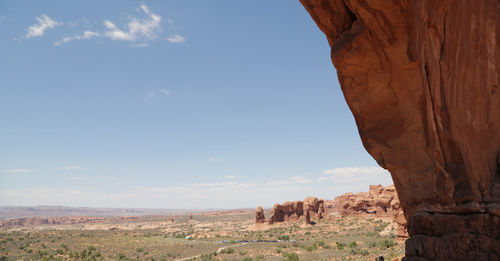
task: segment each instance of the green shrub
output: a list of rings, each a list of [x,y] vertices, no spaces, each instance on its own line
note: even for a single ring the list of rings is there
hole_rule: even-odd
[[[394,246],[395,244],[393,240],[388,239],[384,239],[380,241],[379,240],[379,244],[378,242],[380,249],[382,249],[383,250]]]
[[[280,240],[284,240],[286,241],[290,240],[290,237],[288,235],[281,235],[277,237],[279,241]]]
[[[340,242],[336,242],[337,249],[339,250],[343,250],[345,246],[345,244]]]
[[[235,249],[233,248],[227,248],[226,250],[225,248],[225,253],[230,254],[234,253],[235,251]]]
[[[213,254],[204,254],[202,255],[201,256],[201,261],[209,261],[213,260],[212,255]]]
[[[352,247],[354,248],[351,248],[351,254],[356,255],[361,255],[365,256],[370,254],[369,253],[368,251],[363,249],[363,250],[356,247]]]
[[[349,247],[352,248],[356,247],[357,245],[356,241],[353,241],[349,243]]]
[[[297,261],[299,260],[299,256],[295,253],[291,252],[293,253],[283,253],[283,255],[281,255],[285,258],[282,260],[287,261]]]

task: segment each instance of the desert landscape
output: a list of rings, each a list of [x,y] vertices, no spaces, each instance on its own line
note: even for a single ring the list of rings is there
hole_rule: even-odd
[[[500,0],[399,0],[198,1],[195,5],[182,1],[156,1],[149,3],[117,0],[76,2],[27,0],[0,2],[0,35],[2,46],[0,112],[0,120],[6,127],[0,129],[0,260],[393,260],[416,261],[443,260],[499,261],[500,257]]]
[[[248,260],[374,260],[379,257],[383,257],[387,260],[399,260],[403,255],[405,234],[398,231],[400,224],[396,223],[394,212],[399,211],[393,187],[371,186],[369,191],[357,194],[348,193],[331,200],[320,200],[310,197],[305,200],[305,206],[299,215],[296,208],[291,215],[282,208],[288,203],[277,204],[271,209],[246,209],[219,211],[198,211],[190,214],[150,215],[111,217],[28,217],[0,220],[0,260]],[[260,215],[269,216],[269,220],[262,219]],[[311,202],[317,208],[309,207]]]

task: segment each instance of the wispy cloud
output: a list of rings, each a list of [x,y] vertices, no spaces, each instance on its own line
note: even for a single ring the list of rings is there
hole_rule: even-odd
[[[310,175],[295,176],[281,180],[274,180],[269,182],[265,180],[245,182],[237,182],[234,176],[228,175],[222,180],[184,184],[179,184],[151,186],[116,184],[121,178],[118,178],[111,183],[109,177],[70,176],[66,178],[78,183],[78,187],[72,188],[0,189],[0,205],[60,205],[106,207],[125,207],[196,208],[230,208],[253,207],[260,205],[270,207],[275,203],[290,200],[301,200],[308,196],[316,196],[321,198],[332,199],[336,196],[349,191],[354,192],[367,191],[370,184],[379,184],[388,185],[392,183],[389,175],[378,167],[348,167],[328,169],[314,177]],[[105,189],[96,189],[95,185],[104,183],[109,184]],[[61,193],[65,197],[60,197]]]
[[[53,43],[57,46],[60,46],[61,44],[69,42],[75,40],[86,40],[91,38],[94,37],[100,36],[100,33],[92,31],[83,31],[85,32],[81,35],[74,36],[70,37],[64,37],[60,40]]]
[[[303,184],[312,183],[313,181],[307,178],[300,176],[294,176],[287,179],[275,180],[269,182],[269,184],[276,185],[288,185],[299,184]]]
[[[153,100],[156,96],[156,92],[152,91],[149,91],[146,98],[144,98],[144,101],[147,103],[152,103]]]
[[[86,31],[80,35],[65,37],[60,40],[53,43],[58,46],[65,43],[75,40],[80,40],[89,39],[95,37],[102,37],[117,41],[128,41],[132,42],[139,41],[146,41],[153,40],[158,37],[157,33],[162,30],[160,25],[162,18],[161,16],[150,11],[149,7],[144,4],[141,4],[139,10],[146,16],[142,18],[133,17],[131,16],[128,23],[121,28],[111,21],[105,19],[104,24],[105,30],[101,32],[95,31]],[[130,44],[134,47],[147,47],[147,43]]]
[[[180,44],[186,42],[186,40],[183,36],[178,34],[173,34],[175,35],[171,35],[166,39],[171,43]]]
[[[59,168],[59,170],[82,170],[83,168],[79,166],[74,165],[72,166],[67,166]]]
[[[53,28],[56,26],[60,25],[60,23],[54,20],[48,16],[44,14],[43,14],[39,17],[34,18],[39,22],[35,24],[32,25],[26,29],[27,31],[26,38],[38,37],[43,36],[46,30]]]
[[[226,175],[222,177],[225,177],[223,178],[230,179],[236,179],[239,177],[232,175]]]
[[[137,47],[142,48],[149,47],[149,44],[147,43],[134,43],[129,45],[132,47]]]
[[[388,171],[380,167],[341,167],[339,168],[327,169],[323,171],[323,176],[319,177],[318,180],[321,181],[329,180],[337,182],[341,182],[345,183],[352,182],[365,181],[381,179],[388,176],[390,179],[390,175]]]
[[[28,173],[32,171],[28,169],[10,169],[5,171],[7,173]]]
[[[222,161],[222,158],[217,157],[213,156],[211,156],[208,158],[208,162],[218,162]]]
[[[148,92],[146,97],[144,99],[145,102],[150,104],[153,103],[153,102],[157,96],[157,93],[165,95],[170,95],[170,92],[168,90],[162,89],[160,87],[160,89],[156,91],[152,90]]]

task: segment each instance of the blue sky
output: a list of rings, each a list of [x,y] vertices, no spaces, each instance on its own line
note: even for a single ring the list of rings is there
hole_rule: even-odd
[[[269,206],[276,202],[299,199],[312,195],[329,199],[343,192],[367,190],[369,184],[391,184],[390,175],[379,168],[363,148],[352,116],[344,100],[330,59],[328,42],[298,1],[190,1],[56,1],[0,1],[0,156],[0,205],[55,205],[105,207],[186,208],[225,208]]]

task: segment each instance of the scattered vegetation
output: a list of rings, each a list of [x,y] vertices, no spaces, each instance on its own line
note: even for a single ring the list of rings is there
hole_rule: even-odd
[[[128,261],[135,260],[163,261],[187,258],[194,260],[245,260],[282,260],[286,261],[305,260],[329,260],[334,256],[336,260],[373,260],[380,255],[389,258],[400,257],[403,253],[403,244],[397,242],[395,238],[390,236],[380,236],[377,231],[382,231],[389,223],[380,220],[344,217],[332,217],[318,222],[312,226],[303,226],[299,223],[290,223],[280,227],[269,227],[268,229],[252,231],[245,228],[253,224],[253,214],[243,215],[235,215],[208,217],[192,223],[177,216],[175,224],[167,224],[162,220],[150,220],[138,224],[127,223],[132,229],[83,229],[77,226],[24,230],[0,229],[0,260],[124,260]],[[251,242],[258,239],[264,242]],[[110,223],[110,227],[117,226]]]

